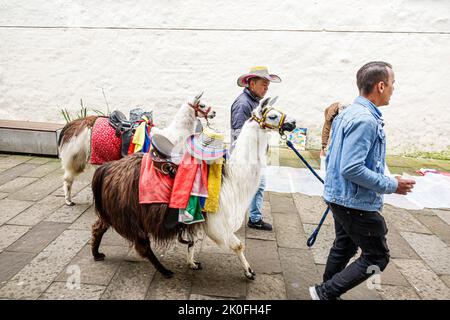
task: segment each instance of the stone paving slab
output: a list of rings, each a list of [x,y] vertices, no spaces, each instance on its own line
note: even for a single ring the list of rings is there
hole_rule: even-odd
[[[50,286],[39,298],[39,300],[99,300],[106,288],[105,286],[94,285],[90,284],[81,284],[79,288],[68,287],[66,282],[53,282]]]
[[[34,157],[25,163],[30,164],[45,164],[51,161],[52,160],[60,160],[55,158],[41,157]]]
[[[433,216],[429,215],[416,215],[416,218],[431,231],[435,235],[441,240],[449,246],[450,246],[450,225],[446,224],[443,220],[436,215]]]
[[[10,199],[16,199],[32,201],[37,201],[42,199],[57,189],[62,187],[62,173],[58,170],[40,179],[19,191],[14,193],[9,196]]]
[[[114,275],[126,257],[130,249],[122,246],[102,246],[100,251],[106,255],[105,260],[101,261],[95,261],[92,256],[90,244],[87,244],[70,262],[67,266],[78,266],[80,269],[80,279],[82,284],[92,284],[104,286],[106,287],[111,281]],[[59,281],[66,282],[71,275],[66,268],[56,277],[55,281]]]
[[[63,206],[56,210],[55,212],[45,219],[45,221],[49,221],[61,223],[73,223],[80,216],[89,208],[90,204],[77,204],[79,205],[71,206]]]
[[[203,269],[193,273],[191,294],[195,294],[220,297],[237,298],[244,299],[246,294],[247,281],[252,281],[245,278],[244,271],[238,258],[236,255],[216,254],[200,252],[199,260],[202,264]]]
[[[4,199],[0,200],[0,207],[1,211],[0,216],[0,226],[16,216],[17,215],[32,205],[33,205],[33,202],[28,201],[16,200],[11,199],[7,198],[8,199]]]
[[[408,286],[400,286],[386,285],[382,285],[381,289],[377,289],[378,293],[384,301],[385,300],[420,300],[420,298],[412,287]]]
[[[26,177],[30,177],[41,178],[54,171],[61,168],[61,164],[58,162],[48,162],[44,164],[43,164],[36,168],[30,171],[24,173],[20,176]]]
[[[168,251],[159,259],[164,266],[174,272],[174,276],[169,279],[164,278],[159,272],[155,273],[153,280],[150,285],[145,300],[178,300],[189,299],[193,277],[195,273],[201,274],[204,270],[192,270],[187,266],[186,259],[187,247],[178,243]]]
[[[17,252],[4,251],[0,253],[0,288],[11,278],[31,261],[36,254],[31,253]]]
[[[283,214],[274,214],[274,229],[276,232],[276,237],[277,243],[279,247],[294,248],[298,248],[307,249],[306,240],[306,236],[303,230],[301,222],[298,215],[296,214],[287,215]]]
[[[29,229],[29,227],[25,226],[9,225],[8,224],[0,226],[0,252],[1,252],[11,244],[24,235]]]
[[[388,224],[388,228],[389,230],[387,236],[386,236],[391,258],[396,259],[394,258],[405,259],[420,259],[416,252],[412,248],[408,243],[400,234],[396,229],[392,227]]]
[[[0,192],[11,193],[13,193],[22,189],[37,180],[37,178],[36,178],[19,177],[6,183],[1,186],[0,187]]]
[[[381,279],[381,284],[382,286],[386,285],[397,286],[411,286],[408,282],[403,276],[398,269],[395,263],[391,259],[386,268],[380,275]]]
[[[401,208],[394,207],[389,205],[385,205],[382,214],[387,222],[388,226],[393,226],[399,231],[414,232],[418,233],[431,234],[431,231],[422,224],[412,215],[405,209]]]
[[[68,226],[68,224],[64,224],[51,222],[41,222],[32,228],[21,238],[9,247],[8,248],[9,251],[35,253],[35,254],[40,252],[59,236]],[[25,228],[30,229],[26,225],[21,228]]]
[[[322,277],[319,273],[309,250],[288,248],[279,248],[279,253],[285,284],[287,296],[288,299],[303,300],[310,300],[309,287],[321,282]]]
[[[334,241],[335,237],[334,224],[333,226],[329,225],[322,225],[322,226],[314,244],[309,250],[312,252],[315,264],[326,264],[327,258],[330,250]],[[318,225],[303,224],[303,226],[306,236],[309,237],[317,226]]]
[[[82,247],[88,240],[90,235],[87,231],[67,230],[40,253],[26,266],[10,280],[0,289],[0,298],[25,299],[36,299],[42,294],[53,281],[57,275],[63,268]]]
[[[34,204],[16,216],[16,217],[8,222],[12,224],[33,226],[39,223],[50,215],[58,208],[64,205],[64,199],[50,195],[43,199],[38,202],[34,202]]]
[[[251,267],[256,273],[257,275],[261,273],[268,274],[278,274],[282,272],[279,256],[278,257],[277,245],[275,241],[269,241],[253,239],[246,239],[246,245],[245,254],[248,261]]]
[[[90,184],[83,189],[77,193],[72,198],[73,202],[74,202],[78,205],[90,204],[94,204],[92,190]]]
[[[292,196],[289,194],[284,194],[272,192],[269,193],[269,197],[271,205],[271,210],[272,214],[275,213],[285,213],[283,214],[296,213],[297,211]]]
[[[450,211],[439,210],[435,209],[436,210],[433,210],[441,219],[449,225],[450,225]]]
[[[317,196],[310,196],[298,193],[294,193],[293,196],[294,201],[301,219],[302,223],[307,224],[319,224],[320,221],[327,206],[326,205],[321,197]],[[324,225],[333,225],[334,221],[331,212],[330,212],[324,222]]]
[[[438,274],[450,274],[450,248],[435,235],[428,235],[406,232],[401,232],[402,237],[403,237],[426,263]]]
[[[2,185],[8,182],[13,180],[21,175],[30,171],[34,169],[39,166],[36,164],[26,163],[22,163],[10,169],[0,172],[0,185]]]
[[[189,300],[238,300],[240,299],[231,298],[219,297],[209,296],[196,294],[192,294],[189,296]]]
[[[2,157],[0,159],[0,169],[9,169],[14,167],[20,164],[30,160],[31,158],[30,156],[12,155],[8,155],[10,156]]]
[[[107,287],[101,298],[103,300],[142,300],[146,297],[147,290],[156,271],[150,263],[146,262],[133,262],[123,261],[115,275]]]
[[[271,241],[275,241],[276,239],[276,230],[268,231],[255,229],[253,228],[246,227],[246,237],[250,239],[264,240]],[[273,218],[271,219],[266,219],[264,216],[264,221],[274,225]]]
[[[287,295],[284,280],[281,274],[257,274],[255,280],[248,282],[247,289],[247,300],[282,300],[287,299]]]
[[[422,299],[441,300],[446,300],[450,299],[450,290],[440,278],[423,262],[419,260],[395,259],[394,261],[401,272],[411,284],[418,294]]]
[[[450,275],[441,275],[440,278],[447,286],[448,287],[450,288]]]
[[[98,218],[95,212],[95,208],[92,204],[77,220],[70,225],[69,229],[73,229],[90,230],[92,229],[92,226]]]

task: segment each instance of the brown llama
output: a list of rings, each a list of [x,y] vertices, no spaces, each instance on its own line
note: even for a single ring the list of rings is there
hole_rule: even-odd
[[[166,277],[170,277],[174,274],[162,265],[152,251],[150,244],[150,236],[157,243],[168,244],[184,231],[189,240],[187,259],[188,264],[193,270],[201,269],[201,265],[194,260],[195,247],[199,234],[204,231],[218,246],[226,247],[235,252],[238,256],[247,278],[254,279],[255,275],[244,255],[244,245],[235,234],[242,225],[248,207],[256,191],[262,167],[265,164],[269,130],[278,130],[282,135],[284,131],[292,131],[295,127],[295,121],[276,109],[268,106],[268,99],[253,111],[253,117],[246,122],[238,139],[234,150],[224,167],[222,185],[219,198],[219,208],[217,212],[206,216],[204,222],[186,225],[180,223],[172,228],[166,228],[165,223],[167,204],[139,204],[139,178],[143,154],[135,154],[117,161],[108,163],[99,167],[94,174],[92,185],[96,209],[99,218],[92,228],[92,253],[95,260],[103,260],[105,256],[99,252],[100,243],[103,235],[111,225],[121,235],[133,243],[138,253],[144,258],[148,258],[158,271]]]

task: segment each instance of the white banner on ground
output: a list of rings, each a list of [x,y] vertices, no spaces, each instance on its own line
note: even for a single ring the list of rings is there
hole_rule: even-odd
[[[383,195],[385,203],[398,207],[408,209],[439,208],[450,208],[450,177],[438,174],[429,173],[424,176],[412,177],[416,182],[413,192],[405,196],[396,194]],[[298,168],[274,166],[268,166],[265,171],[266,179],[266,191],[285,193],[301,193],[311,195],[322,196],[323,192],[323,185],[307,168]],[[321,169],[316,171],[323,179],[325,174]]]

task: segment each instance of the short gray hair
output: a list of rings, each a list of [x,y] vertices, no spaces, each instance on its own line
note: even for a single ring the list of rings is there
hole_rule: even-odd
[[[392,69],[392,65],[386,62],[378,61],[373,61],[366,64],[359,69],[356,76],[357,78],[357,85],[360,93],[365,94],[372,92],[373,88],[378,82],[382,81],[387,84],[389,78],[389,74],[387,68]]]

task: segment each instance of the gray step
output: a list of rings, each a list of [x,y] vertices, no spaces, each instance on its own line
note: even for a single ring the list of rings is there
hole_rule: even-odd
[[[57,141],[60,133],[65,124],[61,124],[41,122],[20,121],[10,120],[0,120],[0,152],[24,153],[28,154],[45,155],[58,156]]]

